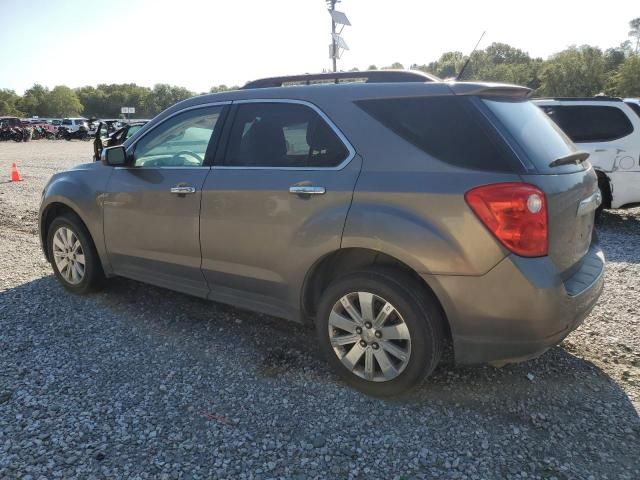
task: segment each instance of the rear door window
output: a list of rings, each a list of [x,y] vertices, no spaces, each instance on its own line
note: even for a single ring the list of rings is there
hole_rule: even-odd
[[[633,127],[627,115],[619,108],[613,106],[581,105],[555,105],[543,107],[550,118],[556,122],[573,141],[577,143],[605,142],[623,138],[633,132]]]
[[[514,162],[513,155],[484,118],[470,102],[469,98],[449,96],[435,97],[391,98],[357,101],[357,105],[401,138],[441,161],[454,166],[477,170],[500,171],[513,171],[519,167]]]

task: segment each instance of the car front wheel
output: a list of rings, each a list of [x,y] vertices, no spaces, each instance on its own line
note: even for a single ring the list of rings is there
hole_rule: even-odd
[[[381,396],[397,395],[417,385],[433,371],[440,359],[444,340],[442,325],[443,319],[435,300],[426,293],[421,285],[400,273],[378,269],[373,269],[347,275],[332,283],[323,295],[318,309],[317,328],[320,343],[331,366],[348,384],[370,395]]]
[[[49,228],[47,237],[48,253],[55,275],[66,289],[75,293],[83,294],[97,289],[101,284],[104,276],[99,258],[87,229],[75,215],[67,214],[54,219]]]

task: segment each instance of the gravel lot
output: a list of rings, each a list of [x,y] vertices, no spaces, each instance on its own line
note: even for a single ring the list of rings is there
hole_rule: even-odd
[[[38,246],[36,219],[41,190],[52,173],[90,159],[91,143],[42,140],[24,144],[0,143],[0,396],[0,478],[473,478],[640,479],[640,280],[640,209],[606,214],[599,232],[608,260],[606,291],[590,318],[561,345],[534,361],[497,369],[491,367],[459,368],[446,361],[424,387],[408,396],[390,401],[368,398],[342,385],[321,360],[311,329],[119,278],[109,282],[104,292],[83,298],[67,294],[55,279]],[[12,161],[17,161],[25,180],[17,184],[5,182]]]

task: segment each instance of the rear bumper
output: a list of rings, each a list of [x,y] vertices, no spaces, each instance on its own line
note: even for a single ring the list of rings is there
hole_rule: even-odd
[[[579,269],[569,278],[563,281],[549,257],[525,258],[512,255],[502,261],[488,273],[480,277],[424,275],[425,281],[431,285],[442,304],[450,324],[457,363],[511,362],[534,357],[560,342],[588,316],[602,292],[604,284],[604,256],[598,244],[592,244]]]

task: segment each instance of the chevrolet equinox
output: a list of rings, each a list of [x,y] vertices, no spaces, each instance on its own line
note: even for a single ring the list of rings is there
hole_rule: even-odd
[[[41,242],[57,278],[70,292],[83,293],[96,289],[105,277],[120,276],[291,320],[315,324],[319,346],[336,372],[351,386],[373,395],[395,395],[421,382],[438,365],[444,345],[451,342],[457,363],[513,362],[533,358],[559,342],[589,314],[603,289],[604,255],[592,235],[595,211],[601,202],[596,175],[587,158],[543,112],[529,101],[530,90],[515,85],[444,81],[419,72],[381,71],[280,77],[257,80],[236,91],[200,96],[175,104],[145,125],[122,145],[104,150],[101,160],[55,174],[44,189],[39,218]]]

